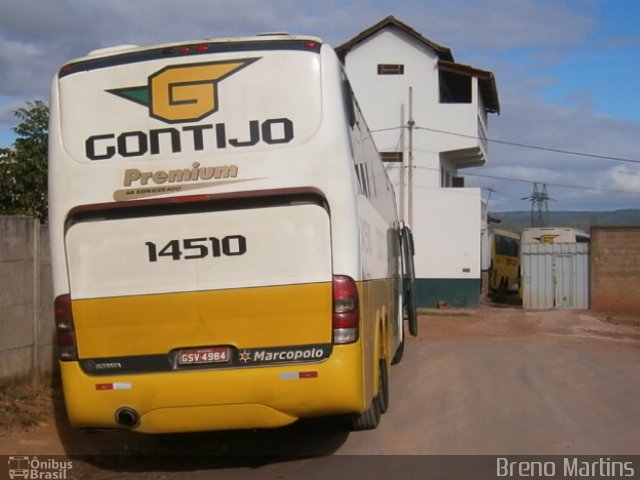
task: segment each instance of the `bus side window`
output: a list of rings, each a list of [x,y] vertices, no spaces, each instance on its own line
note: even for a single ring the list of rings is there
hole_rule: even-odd
[[[345,105],[345,112],[347,116],[347,120],[350,127],[353,128],[356,123],[356,116],[353,95],[351,87],[349,81],[345,78],[343,81],[343,97]]]

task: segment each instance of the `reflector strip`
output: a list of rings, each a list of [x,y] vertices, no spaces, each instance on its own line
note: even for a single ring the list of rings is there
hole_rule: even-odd
[[[132,386],[131,383],[127,382],[117,382],[113,383],[108,383],[96,384],[96,387],[95,385],[96,390],[130,390]]]
[[[301,379],[318,378],[318,371],[305,371],[303,372],[289,372],[281,373],[280,376],[281,380],[294,380]]]

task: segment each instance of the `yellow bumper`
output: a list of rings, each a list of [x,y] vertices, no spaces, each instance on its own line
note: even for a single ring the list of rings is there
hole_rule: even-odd
[[[132,409],[139,415],[139,422],[134,430],[146,433],[163,433],[277,427],[290,424],[300,418],[359,412],[365,410],[361,346],[359,342],[352,345],[335,347],[330,358],[320,363],[291,364],[270,366],[110,376],[89,376],[81,370],[77,362],[60,362],[68,419],[75,428],[117,428],[116,411],[124,407]]]

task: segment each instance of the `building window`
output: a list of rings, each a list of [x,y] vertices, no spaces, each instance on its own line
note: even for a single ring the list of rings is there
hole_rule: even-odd
[[[465,75],[439,70],[439,77],[440,103],[471,103],[472,99],[472,77]]]
[[[464,188],[465,186],[465,181],[464,177],[460,177],[454,176],[451,180],[451,186],[454,188]]]
[[[403,162],[403,152],[381,152],[380,154],[383,162]]]
[[[404,75],[404,64],[378,64],[377,71],[378,75]]]

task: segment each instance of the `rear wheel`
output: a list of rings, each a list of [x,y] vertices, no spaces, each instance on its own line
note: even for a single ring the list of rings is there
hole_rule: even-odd
[[[400,363],[404,355],[405,339],[405,292],[404,269],[403,265],[404,261],[401,257],[398,267],[398,279],[397,290],[396,319],[399,339],[400,339],[392,358],[392,366]]]
[[[376,399],[378,402],[380,407],[380,411],[383,415],[388,409],[389,403],[389,393],[388,374],[388,370],[387,363],[383,358],[379,362],[379,394]]]
[[[415,300],[415,295],[413,282],[408,292],[407,297],[407,302],[405,308],[405,318],[407,319],[409,327],[409,331],[412,336],[418,336],[418,325],[417,320],[418,318]]]
[[[377,428],[379,423],[381,414],[379,402],[374,398],[369,408],[364,412],[360,414],[355,414],[352,418],[352,424],[351,426],[353,431],[369,430]]]
[[[356,431],[375,429],[378,425],[380,420],[381,414],[387,411],[389,404],[389,395],[388,372],[387,362],[383,359],[379,359],[378,386],[378,394],[373,399],[369,408],[364,412],[360,414],[355,414],[352,418],[352,429]]]
[[[392,360],[392,364],[395,365],[401,362],[404,354],[405,342],[404,335],[403,333],[403,338],[401,342],[396,351]]]
[[[403,255],[403,312],[404,318],[408,321],[409,333],[413,336],[418,336],[418,319],[416,307],[415,288],[414,246],[412,234],[409,228],[405,226],[401,230],[401,244]]]

